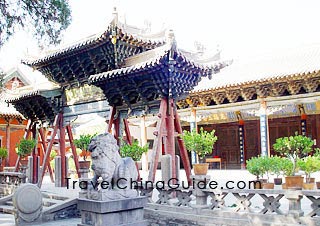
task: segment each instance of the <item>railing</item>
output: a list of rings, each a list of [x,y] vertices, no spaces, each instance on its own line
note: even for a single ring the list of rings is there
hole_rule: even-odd
[[[17,186],[22,183],[25,183],[26,179],[26,175],[24,173],[16,172],[0,172],[0,184],[13,185]]]
[[[230,225],[225,222],[235,222],[244,221],[244,224],[266,223],[275,222],[279,222],[288,225],[292,223],[293,225],[303,223],[309,225],[320,225],[320,192],[316,190],[298,190],[268,189],[201,189],[197,187],[188,189],[176,188],[174,189],[167,186],[162,189],[154,189],[151,187],[147,188],[143,186],[139,188],[141,195],[149,196],[149,203],[146,209],[148,218],[155,223],[160,220],[167,218],[169,222],[185,222],[189,216],[193,216],[190,220],[189,225],[193,225],[191,221],[197,220],[196,225],[206,225],[201,223],[201,218],[215,218],[216,225]],[[183,215],[183,213],[188,213],[188,215]]]

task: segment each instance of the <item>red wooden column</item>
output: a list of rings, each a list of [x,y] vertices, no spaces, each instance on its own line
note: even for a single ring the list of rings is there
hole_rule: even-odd
[[[162,139],[164,131],[165,119],[167,110],[167,99],[163,98],[164,99],[161,99],[160,107],[158,116],[159,118],[159,120],[157,124],[156,130],[154,133],[155,137],[154,141],[152,154],[149,172],[148,179],[150,181],[154,181],[158,163],[160,151],[162,150],[162,143],[163,145]]]
[[[11,146],[10,148],[11,138],[11,130],[10,123],[11,119],[6,120],[7,123],[6,128],[6,150],[7,148],[9,155],[8,153],[7,162],[9,165],[10,161],[10,152]]]
[[[74,159],[74,161],[78,177],[79,178],[81,178],[81,175],[79,169],[80,169],[79,164],[78,157],[76,152],[76,148],[74,144],[74,141],[72,132],[70,124],[69,123],[66,127],[67,132],[71,148]]]
[[[41,143],[43,152],[43,156],[45,156],[45,152],[47,149],[45,138],[45,137],[44,133],[43,128],[39,128],[40,142]],[[54,182],[54,178],[52,169],[50,164],[48,164],[48,168],[50,176],[51,182]]]
[[[123,120],[125,133],[126,134],[127,142],[130,145],[132,145],[132,138],[129,127],[128,120],[124,118]],[[137,162],[135,162],[136,168],[138,173],[138,177],[137,180],[139,181],[141,180],[140,175],[139,168]]]
[[[184,144],[184,143],[183,139],[179,136],[177,138],[179,147],[180,157],[181,157],[185,172],[186,172],[186,176],[189,183],[190,185],[191,181],[191,168],[187,150]],[[175,126],[175,128],[178,134],[182,134],[183,133],[181,125],[179,116],[175,107],[175,113],[174,111],[175,117],[175,122],[174,120]]]
[[[65,187],[66,185],[66,179],[65,179],[67,176],[66,159],[66,153],[65,136],[65,128],[63,125],[63,115],[62,113],[58,113],[60,114],[59,130],[60,134],[59,139],[60,150],[61,162],[61,187]]]
[[[114,118],[116,111],[116,107],[114,106],[112,106],[110,110],[109,120],[108,125],[107,132],[110,133],[111,133],[113,122],[114,124]]]
[[[176,174],[175,147],[175,136],[174,117],[174,103],[173,99],[169,99],[168,103],[168,107],[166,115],[166,128],[167,132],[166,137],[166,143],[165,152],[166,154],[170,154],[172,158],[172,178],[176,178]]]
[[[34,150],[32,151],[33,163],[33,174],[32,183],[35,184],[38,182],[38,166],[37,168],[38,162],[38,155],[39,157],[38,148],[38,141],[36,133],[37,133],[36,124],[34,123],[32,127],[32,137],[35,141],[36,139],[36,144]]]
[[[32,126],[33,122],[30,120],[29,119],[25,130],[25,132],[23,138],[26,139],[27,139],[31,131]],[[19,165],[20,157],[19,155],[16,161],[15,168],[15,172],[17,172],[19,168]]]
[[[61,115],[59,112],[59,114],[55,116],[55,118],[53,126],[53,131],[51,135],[51,139],[47,147],[47,150],[46,150],[43,162],[43,164],[40,177],[39,176],[38,187],[41,187],[44,175],[45,175],[45,170],[48,166],[49,165],[50,155],[54,141],[54,139],[57,133],[59,127]]]
[[[132,145],[132,139],[129,127],[128,120],[124,118],[123,120],[124,124],[124,128],[127,140],[127,143],[130,145]]]
[[[238,124],[238,134],[239,138],[240,156],[240,161],[241,169],[246,169],[246,140],[244,124],[244,120],[241,118],[240,117]]]
[[[114,136],[117,141],[118,146],[120,143],[119,144],[120,130],[120,119],[118,116],[118,118],[114,120]]]

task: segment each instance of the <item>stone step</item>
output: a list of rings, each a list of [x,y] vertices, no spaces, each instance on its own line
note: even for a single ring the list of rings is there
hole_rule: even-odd
[[[13,201],[9,201],[5,202],[5,205],[9,206],[13,206]]]
[[[64,201],[68,199],[70,198],[68,197],[60,196],[56,194],[46,193],[47,192],[42,192],[43,199],[48,199],[53,200]]]
[[[14,207],[13,206],[5,205],[0,205],[0,212],[4,213],[13,214],[14,212]]]
[[[64,203],[66,201],[62,200],[54,199],[43,198],[43,204],[45,207],[49,207],[53,205],[60,204]]]

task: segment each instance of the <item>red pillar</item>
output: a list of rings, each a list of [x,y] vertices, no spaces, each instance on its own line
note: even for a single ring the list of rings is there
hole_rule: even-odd
[[[27,139],[29,135],[31,130],[32,122],[33,121],[29,120],[28,121],[25,131],[23,138],[26,139]],[[20,156],[19,155],[16,161],[15,168],[15,172],[17,172],[19,167]]]
[[[167,131],[166,142],[165,152],[166,154],[170,154],[172,158],[172,178],[176,178],[176,173],[175,154],[175,138],[174,119],[174,103],[173,99],[169,99],[168,103],[168,107],[166,117],[166,127]]]
[[[157,124],[156,130],[154,133],[155,137],[154,141],[152,154],[150,168],[148,178],[149,181],[154,181],[158,163],[160,151],[162,150],[162,142],[163,128],[165,125],[165,120],[167,109],[167,101],[164,97],[163,100],[162,98],[160,104],[159,115],[158,113],[159,120]]]
[[[124,124],[124,128],[128,144],[131,145],[132,145],[132,139],[129,127],[128,120],[124,118],[123,120]]]
[[[53,130],[51,139],[52,138],[49,143],[46,150],[44,158],[43,163],[41,174],[38,181],[38,187],[41,187],[44,175],[46,170],[45,170],[48,166],[49,165],[49,161],[50,155],[54,141],[54,139],[57,133],[58,127],[59,129],[60,117],[61,116],[59,113],[57,116],[56,114],[55,120],[53,126],[54,129]]]
[[[43,128],[39,128],[39,133],[41,141],[41,143],[43,151],[43,156],[45,156],[45,152],[47,149],[45,138],[45,137],[44,133]],[[51,164],[48,164],[48,168],[50,175],[51,182],[54,182],[54,178],[52,169],[50,165]]]
[[[38,181],[38,166],[37,168],[38,162],[38,155],[39,157],[38,148],[38,140],[36,134],[36,124],[33,124],[32,131],[32,138],[36,140],[36,145],[32,153],[33,161],[33,174],[32,183],[36,184]]]
[[[63,125],[63,115],[62,113],[58,113],[60,114],[60,120],[59,127],[60,135],[59,142],[60,146],[61,164],[61,186],[64,187],[66,186],[66,179],[65,179],[67,176],[66,161],[66,157],[65,152],[66,154],[65,139],[65,128]],[[54,137],[53,138],[54,140]]]
[[[10,146],[11,140],[10,136],[11,132],[10,123],[10,119],[8,119],[6,127],[6,149],[7,149],[9,154],[8,155],[7,159],[7,163],[10,164],[10,148],[11,148]]]
[[[107,132],[110,133],[111,133],[112,127],[114,121],[114,117],[116,112],[116,107],[114,106],[112,106],[110,110],[109,120],[108,125]]]
[[[72,152],[75,165],[78,177],[79,178],[81,178],[81,175],[79,169],[80,169],[78,157],[76,152],[76,148],[74,144],[73,134],[72,133],[70,124],[66,126],[66,128],[70,144]]]
[[[189,159],[187,150],[184,144],[184,143],[183,139],[179,136],[177,138],[179,147],[180,157],[181,157],[185,172],[186,172],[186,176],[189,183],[190,185],[191,181],[191,168]],[[179,116],[175,108],[175,128],[178,134],[182,134],[183,133],[181,125]]]
[[[129,127],[128,120],[124,118],[123,120],[124,124],[124,128],[127,140],[127,143],[130,145],[132,145],[132,139]],[[139,181],[141,180],[140,175],[139,168],[137,162],[135,162],[136,168],[138,173],[138,177],[137,180]]]

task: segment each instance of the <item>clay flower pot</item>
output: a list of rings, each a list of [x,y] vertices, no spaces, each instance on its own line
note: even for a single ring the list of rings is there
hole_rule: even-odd
[[[262,186],[263,189],[274,189],[274,183],[263,183]]]
[[[286,178],[285,176],[285,181],[287,189],[290,189],[301,190],[303,186],[303,182],[304,178],[301,176],[287,176]]]
[[[306,190],[313,190],[315,186],[315,183],[303,183],[303,189]]]
[[[20,160],[20,162],[21,166],[26,167],[28,166],[28,158],[26,157],[22,157]]]
[[[274,178],[274,184],[277,185],[281,185],[282,183],[282,178]]]
[[[79,168],[82,169],[89,169],[90,167],[90,161],[79,161]]]
[[[196,175],[206,175],[208,171],[209,164],[207,163],[200,163],[198,164],[193,164],[193,168],[195,176]]]

